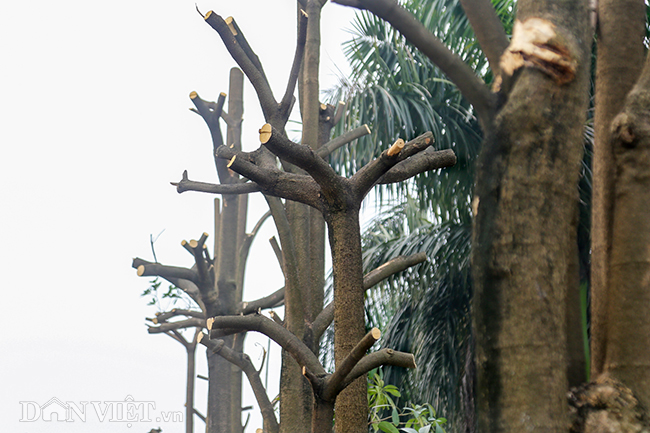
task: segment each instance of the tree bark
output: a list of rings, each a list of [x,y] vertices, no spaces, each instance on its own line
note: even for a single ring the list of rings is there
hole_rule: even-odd
[[[608,338],[607,334],[608,308],[611,297],[608,289],[612,280],[609,274],[612,243],[614,197],[614,186],[616,175],[615,158],[610,129],[613,119],[621,110],[625,101],[625,97],[632,88],[642,70],[644,54],[643,39],[645,35],[645,6],[643,0],[598,0],[598,32],[595,93],[595,116],[594,123],[595,135],[593,169],[592,225],[591,230],[592,247],[591,264],[591,371],[593,379],[603,372]]]
[[[611,127],[615,166],[615,177],[614,202],[612,218],[612,240],[609,271],[610,277],[606,329],[607,339],[603,373],[621,382],[632,390],[644,408],[650,407],[650,322],[647,315],[647,307],[650,303],[650,109],[650,57],[646,57],[646,63],[639,80],[626,99],[624,109],[615,117]]]
[[[473,320],[476,335],[478,428],[480,432],[565,431],[567,423],[565,396],[568,388],[566,370],[566,296],[569,286],[575,283],[569,263],[576,241],[575,210],[578,203],[577,188],[582,149],[582,132],[587,100],[590,44],[587,1],[529,1],[518,2],[518,19],[525,23],[530,17],[552,22],[554,46],[577,66],[574,78],[558,77],[541,67],[522,66],[514,72],[508,87],[503,90],[504,103],[497,112],[493,124],[486,128],[484,146],[478,163],[472,259],[475,287]]]
[[[335,364],[337,368],[365,334],[363,272],[358,207],[348,207],[347,209],[324,215],[328,226],[329,238],[332,254],[334,297],[335,312],[334,317]],[[335,408],[337,414],[335,426],[336,433],[366,433],[368,412],[366,374],[350,384],[337,398]]]

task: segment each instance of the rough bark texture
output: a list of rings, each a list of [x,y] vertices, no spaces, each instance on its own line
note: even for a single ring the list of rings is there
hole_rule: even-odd
[[[515,72],[492,125],[488,128],[478,168],[476,192],[476,209],[473,245],[473,269],[475,278],[474,323],[476,336],[478,425],[481,432],[564,431],[567,424],[565,395],[568,388],[566,372],[566,314],[565,303],[568,286],[575,282],[569,265],[576,240],[575,214],[579,168],[582,154],[582,132],[587,99],[590,42],[587,1],[519,1],[517,18],[522,21],[534,17],[550,21],[554,26],[557,43],[577,64],[576,77],[564,85],[541,69],[525,66]]]
[[[334,295],[335,364],[337,368],[354,347],[365,336],[363,272],[358,209],[349,208],[325,216],[328,226],[330,243],[332,252]],[[339,395],[336,401],[336,412],[343,415],[336,418],[335,429],[336,433],[365,433],[367,429],[367,419],[368,415],[366,375],[365,375],[355,381]]]
[[[610,278],[606,330],[607,339],[603,372],[631,388],[643,407],[650,408],[650,322],[647,317],[647,308],[650,302],[650,61],[649,57],[639,80],[626,99],[624,109],[615,117],[611,128],[616,172],[615,179],[612,239],[610,261]]]
[[[609,274],[612,236],[615,171],[615,159],[610,130],[612,120],[622,109],[626,96],[636,81],[643,66],[644,49],[642,41],[645,35],[645,6],[643,0],[599,0],[598,9],[597,54],[595,94],[595,117],[594,121],[595,135],[593,167],[593,203],[591,236],[592,242],[591,270],[591,366],[592,378],[603,372],[605,359],[607,335],[608,307],[610,296],[608,289],[611,278]]]

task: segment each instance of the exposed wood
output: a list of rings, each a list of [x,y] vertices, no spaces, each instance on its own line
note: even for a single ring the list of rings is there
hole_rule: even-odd
[[[405,143],[403,139],[399,138],[398,138],[388,150],[387,152],[387,156],[391,157],[396,155],[400,153],[400,152],[404,147]]]

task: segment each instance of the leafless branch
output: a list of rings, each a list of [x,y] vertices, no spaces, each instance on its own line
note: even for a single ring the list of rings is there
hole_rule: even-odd
[[[316,153],[324,159],[337,149],[363,136],[370,134],[371,132],[368,126],[364,124],[361,126],[345,133],[333,139],[318,149]]]
[[[500,57],[509,45],[509,41],[507,37],[502,24],[490,0],[459,0],[469,20],[478,41],[489,62],[494,75],[495,76],[499,75],[499,65]]]
[[[215,30],[218,32],[224,44],[237,64],[238,64],[249,79],[255,89],[266,119],[274,118],[277,114],[277,102],[276,102],[269,84],[263,72],[256,66],[254,61],[248,55],[223,18],[210,10],[204,17],[205,21]]]
[[[177,186],[177,192],[182,193],[188,191],[202,192],[214,194],[246,194],[261,191],[260,187],[256,184],[251,182],[234,184],[214,184],[189,180],[187,170],[183,172],[182,180],[179,182],[171,182],[171,185]]]
[[[248,355],[234,351],[224,344],[224,340],[210,340],[206,334],[200,334],[197,339],[201,343],[214,353],[217,353],[225,359],[240,368],[246,374],[259,406],[263,417],[264,428],[264,432],[275,433],[279,432],[279,426],[271,403],[267,395],[258,372],[251,361]]]
[[[239,307],[238,312],[245,315],[250,314],[259,310],[262,310],[270,308],[275,308],[283,303],[285,291],[284,286],[270,295],[253,301],[247,302],[242,302]]]
[[[364,166],[350,178],[350,180],[358,197],[364,197],[370,189],[378,180],[382,176],[398,163],[405,160],[411,156],[423,151],[433,143],[433,137],[431,132],[426,132],[420,136],[406,143],[402,142],[403,146],[400,151],[398,144],[400,140],[388,149],[383,152],[380,156]]]
[[[371,347],[378,341],[381,336],[381,332],[376,327],[369,331],[339,364],[334,372],[326,381],[322,397],[326,400],[332,400],[340,391],[340,387],[342,383],[352,370],[360,361]]]
[[[205,325],[205,320],[197,318],[190,318],[188,319],[182,320],[174,322],[167,322],[163,323],[158,326],[154,327],[150,326],[148,329],[149,334],[164,333],[168,331],[188,328],[193,327],[199,327],[203,328]]]
[[[239,332],[248,331],[254,331],[262,333],[270,338],[291,354],[294,358],[301,366],[305,366],[311,371],[317,374],[325,373],[325,371],[312,351],[299,338],[282,326],[267,317],[257,314],[243,316],[220,316],[214,317],[210,327],[211,331],[211,338],[213,330],[225,329],[236,330]]]
[[[305,11],[300,9],[298,25],[298,30],[295,54],[285,93],[279,106],[280,117],[288,118],[290,110],[293,105],[294,96],[294,92],[299,74],[305,50],[305,45],[307,34],[307,23],[308,17]]]
[[[418,154],[413,156],[408,159],[397,164],[380,177],[377,182],[379,184],[387,184],[400,182],[408,179],[418,174],[437,169],[448,167],[455,165],[457,161],[455,153],[450,149],[437,151],[430,147]]]
[[[393,349],[382,349],[367,355],[360,360],[339,386],[339,392],[341,391],[356,379],[366,374],[373,369],[385,365],[391,365],[406,368],[416,368],[415,359],[412,354],[391,350]]]

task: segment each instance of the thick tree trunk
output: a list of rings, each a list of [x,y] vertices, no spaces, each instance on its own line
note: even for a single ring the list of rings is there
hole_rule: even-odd
[[[647,57],[645,66],[638,82],[626,99],[624,109],[614,119],[612,126],[612,141],[615,160],[615,183],[612,222],[612,243],[609,274],[610,278],[606,330],[607,338],[603,374],[618,380],[631,389],[643,407],[650,407],[650,323],[648,319],[647,308],[650,302],[650,57]]]
[[[208,350],[207,354],[209,385],[206,429],[206,433],[212,433],[231,432],[233,429],[232,414],[232,388],[231,363],[219,355]],[[225,344],[231,347],[232,343],[232,336],[224,338]]]
[[[324,216],[327,222],[332,255],[334,294],[335,363],[337,368],[354,347],[365,336],[363,273],[358,209],[349,209]],[[366,433],[368,412],[366,375],[352,382],[337,398],[335,408],[337,414],[335,426],[336,433]]]
[[[609,274],[612,243],[614,188],[616,167],[610,127],[613,119],[622,109],[626,96],[636,81],[643,66],[645,26],[645,6],[643,0],[599,0],[598,5],[597,60],[596,65],[595,100],[595,117],[594,121],[595,135],[593,170],[592,226],[591,231],[592,247],[591,266],[591,373],[594,378],[603,372],[607,342],[608,305],[611,300],[608,289],[612,280]]]
[[[474,314],[477,360],[477,397],[480,432],[558,432],[566,430],[567,352],[565,300],[569,286],[575,283],[573,261],[576,240],[575,211],[578,202],[577,187],[582,148],[582,133],[587,100],[590,43],[586,1],[537,1],[519,1],[517,18],[521,21],[535,17],[551,21],[559,41],[577,66],[576,78],[562,85],[540,70],[524,66],[514,74],[506,100],[495,116],[493,127],[488,126],[477,174],[475,223],[473,241],[473,268],[475,280]]]

